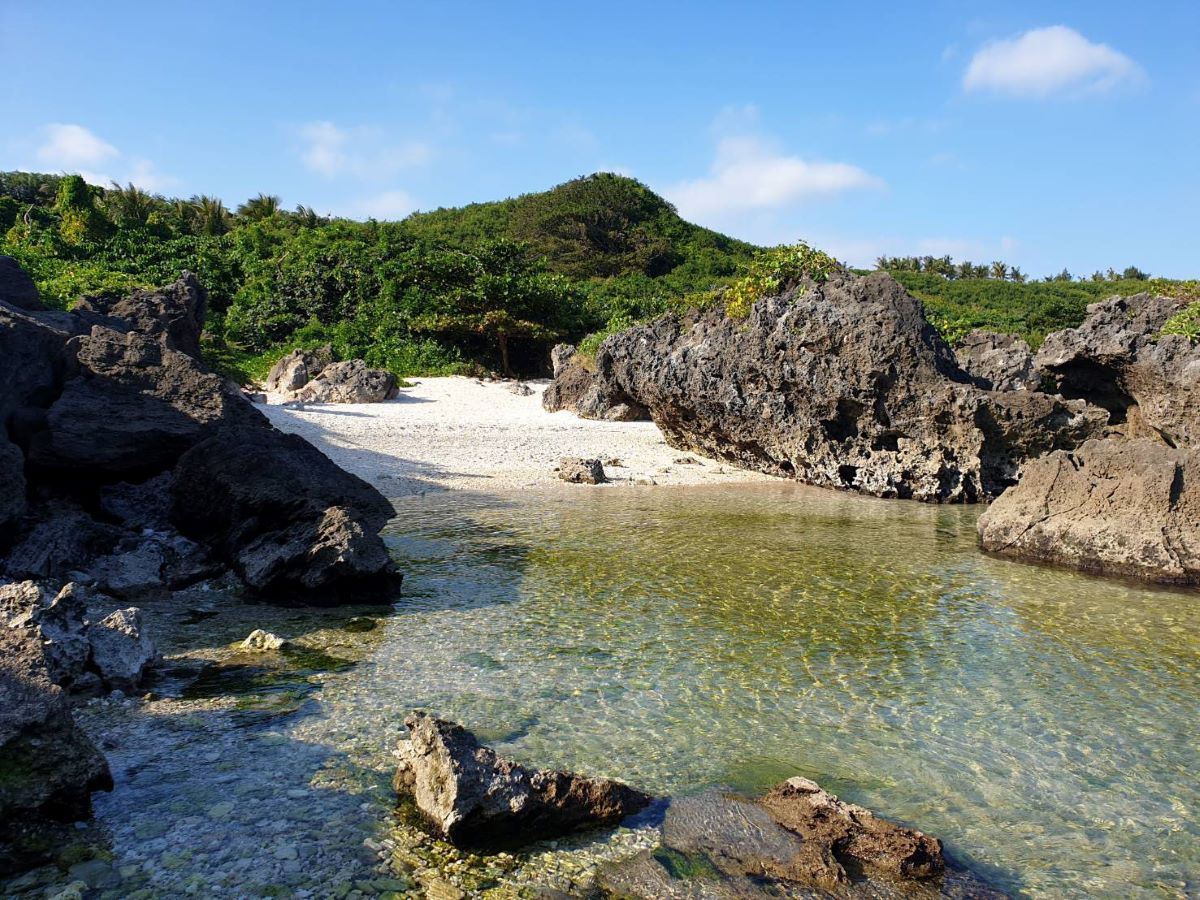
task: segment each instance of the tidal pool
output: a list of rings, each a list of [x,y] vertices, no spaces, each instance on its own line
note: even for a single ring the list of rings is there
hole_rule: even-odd
[[[405,829],[391,822],[390,753],[408,710],[420,706],[469,726],[501,751],[529,764],[612,776],[664,795],[722,784],[753,793],[795,773],[810,777],[842,796],[944,838],[951,856],[1014,894],[1038,897],[1183,897],[1200,895],[1200,792],[1196,724],[1200,716],[1200,594],[1151,588],[985,557],[975,549],[976,509],[877,500],[790,485],[705,488],[572,488],[500,496],[442,493],[400,499],[389,543],[406,570],[405,597],[374,631],[318,641],[322,654],[354,665],[324,665],[320,654],[301,667],[303,689],[273,700],[278,679],[254,674],[252,696],[208,706],[186,697],[93,717],[92,729],[111,736],[117,790],[95,804],[115,880],[101,886],[113,896],[167,896],[186,889],[203,896],[362,896],[429,889],[411,868],[430,865],[430,854],[391,873],[377,868]],[[500,890],[556,873],[546,884],[586,884],[588,859],[621,854],[654,839],[650,828],[536,849],[489,878]],[[177,641],[180,652],[222,646],[253,623],[295,636],[319,623],[262,607],[243,607],[190,625],[203,637]]]

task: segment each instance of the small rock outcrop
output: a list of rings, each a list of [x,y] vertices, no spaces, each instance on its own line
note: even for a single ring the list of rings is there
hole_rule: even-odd
[[[0,873],[19,870],[42,861],[54,845],[26,838],[45,822],[72,822],[90,815],[92,791],[112,789],[113,783],[107,762],[92,742],[75,724],[62,689],[50,680],[39,637],[31,629],[0,627]]]
[[[41,302],[39,292],[31,277],[21,267],[13,257],[0,254],[0,301],[22,310],[40,311],[46,308]]]
[[[552,373],[552,377],[557,378],[576,355],[577,350],[574,345],[563,343],[555,345],[551,350],[550,354]]]
[[[1181,335],[1159,335],[1167,320],[1182,308],[1186,301],[1148,294],[1114,298],[1088,306],[1088,315],[1079,327],[1049,334],[1036,356],[1036,367],[1054,383],[1055,389],[1065,397],[1082,399],[1107,411],[1111,427],[1128,438],[1146,437],[1176,448],[1200,445],[1200,347]]]
[[[978,525],[982,549],[1023,559],[1063,565],[1097,573],[1132,576],[1164,583],[1200,584],[1200,451],[1174,449],[1149,440],[1108,439],[1088,442],[1076,450],[1055,452],[1028,465],[1019,484],[1005,492],[980,518]]]
[[[199,361],[201,355],[201,336],[208,304],[207,294],[194,275],[185,271],[175,283],[158,290],[138,290],[127,296],[104,295],[84,297],[71,308],[85,327],[97,325],[122,332],[135,332],[159,341],[167,348],[187,355]]]
[[[92,593],[76,583],[68,583],[53,597],[44,591],[34,582],[28,581],[0,586],[0,627],[28,630],[41,645],[48,677],[57,685],[74,693],[93,693],[101,689],[130,691],[138,687],[148,670],[158,660],[158,654],[138,608],[116,609],[95,621],[89,621],[89,604],[102,600],[111,608],[116,601]]]
[[[457,845],[514,845],[590,827],[613,825],[645,807],[652,800],[648,795],[615,781],[561,772],[531,771],[498,755],[461,726],[417,712],[404,720],[411,736],[397,747],[399,762],[394,782],[397,791],[410,797],[439,834]]]
[[[225,428],[187,452],[177,465],[172,491],[171,521],[184,534],[213,548],[253,590],[266,594],[321,603],[335,603],[352,596],[364,602],[387,602],[400,578],[378,532],[394,514],[392,506],[372,485],[341,469],[303,438],[273,429]]]
[[[969,333],[955,345],[954,351],[957,362],[975,385],[986,390],[1007,391],[1039,389],[1041,378],[1034,365],[1034,355],[1028,343],[1017,335],[1003,334],[978,329]]]
[[[812,895],[863,898],[1003,897],[971,873],[946,866],[941,840],[883,819],[864,808],[843,802],[810,780],[796,777],[778,785],[757,801],[720,789],[672,799],[664,817],[661,848],[603,867],[598,876],[599,885],[612,895],[631,898],[690,897],[745,898]]]
[[[369,368],[361,358],[328,364],[316,377],[294,392],[294,398],[301,401],[319,403],[369,403],[382,402],[394,398],[398,391],[398,382],[395,375],[385,370]]]
[[[270,632],[260,629],[254,629],[238,646],[243,650],[254,652],[265,652],[282,650],[289,644],[286,640]]]
[[[282,357],[272,368],[263,386],[269,392],[289,395],[303,387],[311,380],[319,375],[323,369],[333,361],[333,352],[330,344],[311,350],[297,349]]]
[[[996,496],[1017,480],[1026,461],[1058,448],[1072,448],[1103,430],[1104,414],[1082,403],[1031,391],[984,391],[969,382],[950,349],[925,318],[922,305],[888,274],[876,273],[865,277],[837,276],[822,284],[803,284],[781,295],[757,301],[746,319],[731,318],[718,306],[682,318],[668,315],[607,338],[596,355],[597,379],[647,407],[669,444],[750,468],[822,486],[846,488],[880,496],[947,502],[978,502]]]
[[[608,481],[601,460],[593,458],[563,457],[560,461],[558,469],[559,479],[571,483],[601,484]]]
[[[543,408],[550,412],[571,411],[583,418],[612,421],[644,421],[651,418],[646,408],[613,383],[611,379],[603,378],[585,366],[577,354],[572,354],[563,364],[543,393],[542,398]]]

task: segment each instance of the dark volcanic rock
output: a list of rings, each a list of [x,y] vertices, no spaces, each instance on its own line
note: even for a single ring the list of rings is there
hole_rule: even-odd
[[[67,314],[35,313],[0,304],[0,424],[8,425],[11,433],[13,415],[21,411],[42,409],[52,402],[60,390],[64,366],[63,352],[66,343],[74,333],[75,320]]]
[[[72,572],[85,569],[97,559],[114,552],[125,535],[121,529],[95,520],[77,505],[66,501],[53,501],[39,506],[24,531],[0,564],[0,570],[15,579],[31,578],[63,581],[69,578]]]
[[[0,300],[20,309],[38,311],[46,308],[41,302],[39,293],[31,277],[25,272],[14,258],[0,254]]]
[[[386,602],[399,577],[378,533],[394,513],[392,506],[374,487],[341,469],[303,438],[270,429],[244,427],[222,429],[186,453],[177,465],[172,493],[171,521],[186,535],[207,544],[230,563],[251,588],[269,594],[332,604],[356,594],[358,600]]]
[[[560,460],[558,471],[561,480],[572,483],[600,484],[606,482],[607,478],[602,463],[599,459],[586,459],[575,457],[565,457]]]
[[[647,407],[670,445],[722,458],[739,465],[824,486],[850,488],[878,496],[971,503],[995,496],[1016,481],[1026,459],[1052,449],[1073,447],[1102,429],[1103,412],[1036,392],[986,392],[970,384],[947,345],[925,319],[921,304],[885,273],[860,278],[842,277],[756,302],[747,319],[730,319],[719,307],[682,319],[668,315],[606,339],[597,356],[597,377]]]
[[[622,389],[611,379],[588,370],[576,356],[567,362],[543,393],[542,400],[543,408],[550,412],[565,410],[574,412],[582,418],[613,421],[644,421],[650,419],[650,415],[646,408]]]
[[[333,361],[332,347],[328,344],[313,350],[297,349],[282,357],[271,369],[264,386],[267,391],[284,394],[289,394],[300,389],[311,380],[320,374],[323,369]]]
[[[1029,344],[1017,335],[1003,334],[982,330],[974,330],[959,341],[954,349],[957,362],[975,385],[986,390],[1010,391],[1015,390],[1037,390],[1040,385],[1040,377],[1034,366],[1034,356]]]
[[[74,821],[90,815],[92,791],[112,789],[112,780],[106,761],[88,737],[75,725],[61,689],[50,681],[39,639],[31,629],[0,627],[0,872],[11,871],[39,862],[37,854],[22,839],[24,833],[37,827],[43,820]]]
[[[26,482],[24,474],[24,457],[19,448],[10,441],[4,433],[0,430],[0,547],[5,545],[26,511]]]
[[[86,327],[97,325],[124,332],[132,331],[159,340],[168,348],[188,355],[198,360],[201,354],[200,340],[208,302],[207,294],[194,275],[185,271],[176,282],[159,290],[140,290],[124,297],[106,295],[85,297],[78,301],[72,310]]]
[[[342,362],[331,363],[323,368],[318,375],[294,393],[296,399],[307,402],[322,403],[369,403],[386,401],[395,397],[398,390],[398,383],[395,375],[385,370],[369,368],[363,360],[355,359]]]
[[[43,470],[50,470],[67,480],[114,481],[155,474],[171,467],[184,452],[221,426],[257,426],[266,431],[270,427],[261,413],[217,375],[205,371],[192,356],[172,350],[152,337],[95,326],[90,334],[73,339],[68,350],[68,378],[58,399],[48,409],[44,429],[31,437],[29,462]]]
[[[577,351],[575,345],[561,343],[554,346],[551,350],[550,356],[551,360],[552,376],[556,378],[562,372],[575,356]]]
[[[1128,575],[1166,583],[1200,584],[1200,451],[1172,449],[1150,440],[1091,440],[1076,450],[1055,452],[1028,465],[1020,483],[1003,494],[980,518],[978,526],[982,549],[1025,559],[1064,565],[1098,573]]]
[[[1165,322],[1184,305],[1184,301],[1147,294],[1115,298],[1088,306],[1088,318],[1078,327],[1049,334],[1036,356],[1036,366],[1053,381],[1064,397],[1081,398],[1108,410],[1111,424],[1129,438],[1147,437],[1172,446],[1187,447],[1200,443],[1200,347],[1181,335],[1158,336]]]
[[[516,844],[590,827],[615,824],[649,804],[651,797],[620,783],[606,779],[593,779],[571,773],[528,770],[479,744],[475,737],[459,725],[416,712],[405,719],[411,738],[400,742],[396,753],[400,760],[394,783],[398,792],[412,796],[418,808],[442,836],[459,845]]]

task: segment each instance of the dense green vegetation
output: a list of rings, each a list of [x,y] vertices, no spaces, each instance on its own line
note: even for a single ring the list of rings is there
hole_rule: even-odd
[[[541,194],[412,216],[400,223],[358,222],[322,218],[309,209],[283,210],[277,198],[259,195],[231,212],[215,197],[167,200],[129,186],[100,189],[74,176],[0,173],[0,251],[15,256],[32,274],[47,302],[64,308],[83,294],[113,292],[168,283],[186,268],[198,274],[212,297],[207,344],[212,364],[242,378],[254,377],[290,347],[330,340],[342,356],[360,356],[403,375],[459,372],[480,369],[536,371],[549,341],[580,338],[610,324],[660,312],[679,296],[726,282],[755,248],[683,221],[670,205],[633,179],[601,174],[575,180]]]
[[[671,205],[634,179],[604,173],[580,178],[541,193],[413,215],[398,223],[324,218],[305,206],[285,211],[278,198],[260,194],[231,210],[218,198],[167,199],[131,186],[98,188],[78,177],[0,172],[0,253],[12,254],[32,274],[47,303],[65,308],[84,294],[116,293],[169,283],[184,269],[197,273],[212,298],[204,343],[211,365],[244,381],[263,377],[273,361],[290,348],[330,342],[341,357],[358,356],[403,375],[499,370],[531,373],[542,369],[550,342],[573,339],[592,352],[603,337],[653,315],[723,301],[732,315],[745,315],[754,300],[803,276],[824,278],[837,263],[806,244],[764,250],[683,221]],[[1076,282],[1065,272],[1036,283],[1006,264],[955,263],[948,257],[909,257],[878,261],[926,303],[932,319],[951,341],[974,327],[1018,332],[1036,344],[1049,331],[1079,323],[1088,303],[1115,293],[1183,289],[1187,286],[1150,279],[1134,267]],[[1194,336],[1198,315],[1172,326]]]

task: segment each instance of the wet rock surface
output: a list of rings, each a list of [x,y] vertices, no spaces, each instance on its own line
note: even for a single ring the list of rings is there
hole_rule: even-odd
[[[1020,483],[992,504],[979,521],[980,546],[991,552],[1108,574],[1134,576],[1167,583],[1200,584],[1200,453],[1194,450],[1176,450],[1151,441],[1110,439],[1089,442],[1072,452],[1056,452],[1030,465]]]
[[[39,639],[32,629],[0,627],[0,773],[0,875],[16,871],[46,859],[49,848],[42,830],[48,822],[70,822],[90,814],[92,791],[112,789],[112,778],[103,756],[75,723],[61,690],[50,678]]]
[[[666,316],[608,338],[597,353],[597,378],[647,407],[669,443],[766,472],[824,486],[847,488],[881,496],[970,503],[994,497],[1016,481],[1026,460],[1056,448],[1077,446],[1102,428],[1104,415],[1082,403],[1033,392],[988,392],[971,385],[946,344],[926,320],[920,303],[887,275],[878,273],[860,278],[845,276],[756,302],[746,319],[733,319],[717,308],[685,318]]]
[[[459,725],[416,712],[404,720],[411,736],[397,746],[398,766],[393,783],[399,794],[411,796],[419,810],[440,834],[457,845],[513,845],[585,828],[613,825],[649,804],[651,797],[616,781],[561,772],[531,771],[496,754]]]
[[[360,358],[326,365],[316,377],[294,392],[295,399],[306,402],[323,403],[375,403],[392,399],[398,394],[398,381],[392,373],[384,370],[371,368]]]
[[[1034,355],[1028,343],[1017,335],[1003,334],[978,329],[969,333],[956,344],[954,349],[955,357],[959,365],[975,385],[986,390],[1039,390],[1041,378],[1034,365]]]

